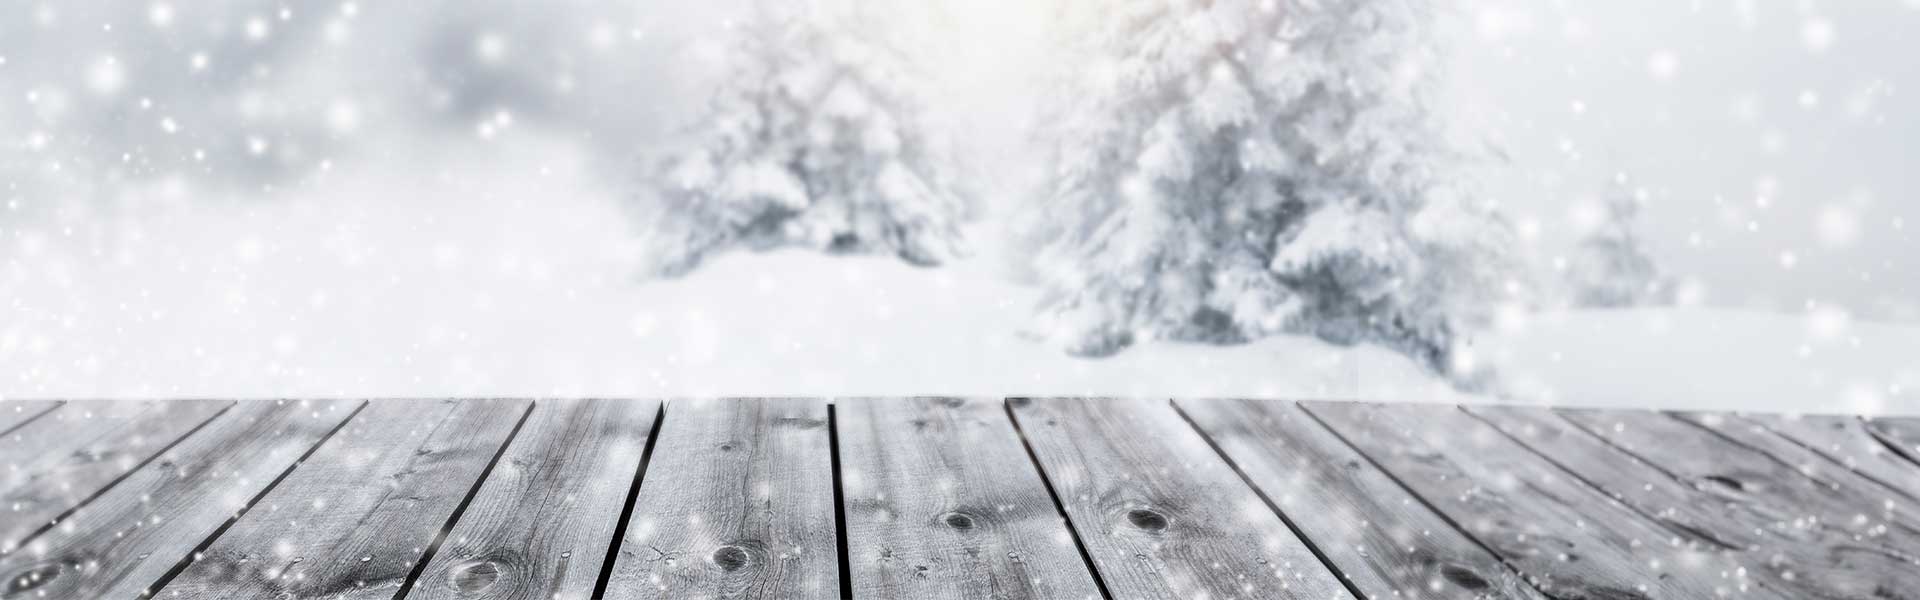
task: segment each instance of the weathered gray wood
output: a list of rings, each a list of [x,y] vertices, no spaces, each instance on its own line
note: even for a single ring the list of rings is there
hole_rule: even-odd
[[[57,410],[0,438],[0,494],[9,494],[35,484],[36,465],[74,455],[83,455],[87,446],[153,407],[150,401],[119,400],[74,403],[72,410]],[[0,551],[10,551],[12,547],[0,542]],[[28,530],[38,527],[45,523],[34,523]],[[15,527],[0,527],[14,531]]]
[[[1233,463],[1318,547],[1357,590],[1373,598],[1459,597],[1544,599],[1498,558],[1453,526],[1291,402],[1239,400],[1178,401],[1178,406]]]
[[[132,598],[143,594],[239,512],[349,417],[361,403],[356,401],[304,402],[257,401],[240,403],[73,514],[60,525],[31,541],[24,549],[0,560],[0,598]]]
[[[62,402],[47,400],[7,400],[0,402],[0,436],[9,435],[17,428],[61,406]]]
[[[557,598],[586,599],[594,592],[659,409],[659,403],[651,400],[541,400],[419,579],[406,598],[436,600],[547,600]]]
[[[1481,421],[1451,406],[1379,405],[1344,403],[1310,403],[1302,405],[1348,442],[1510,564],[1538,588],[1554,598],[1709,598],[1725,596],[1784,598],[1745,580],[1745,564],[1667,529],[1579,481]]]
[[[1873,432],[1876,438],[1886,443],[1890,449],[1920,464],[1920,417],[1876,417],[1867,419],[1868,429]]]
[[[831,453],[826,402],[814,399],[671,400],[606,589],[606,598],[714,598],[823,599],[840,597]]]
[[[1871,421],[1851,416],[1806,415],[1801,416],[1746,415],[1745,419],[1756,422],[1775,432],[1788,437],[1843,466],[1902,491],[1911,499],[1920,500],[1920,434],[1907,440],[1905,430],[1911,419],[1876,419]]]
[[[836,399],[836,419],[851,582],[855,598],[978,599],[1055,599],[1100,598],[1100,591],[1050,494],[1021,443],[999,399],[922,398]]]
[[[1510,576],[1516,570],[1554,598],[1920,598],[1920,518],[1914,515],[1920,420],[1479,408],[1181,401],[1191,425],[1164,402],[1046,401],[1020,406],[1017,425],[993,401],[842,400],[835,429],[820,401],[679,402],[673,405],[615,559],[608,597],[837,598],[843,585],[860,598],[1083,598],[1110,591],[1112,597],[1345,598],[1322,559],[1365,596],[1384,598],[1541,597]],[[379,401],[340,427],[359,403],[98,402],[32,403],[0,401],[0,541],[28,533],[25,546],[0,558],[0,598],[127,598],[164,581],[161,597],[389,598],[413,572],[410,598],[586,598],[602,570],[656,410],[653,403],[570,401],[506,404],[505,416],[461,424],[451,403]],[[452,468],[434,461],[444,437],[488,436],[478,471],[430,486]],[[849,578],[838,577],[830,432],[838,433]],[[1090,574],[1074,540],[1083,540],[1099,572]],[[1050,493],[1057,491],[1073,523],[1065,525]],[[1037,469],[1015,431],[1030,434]]]
[[[1905,590],[1920,590],[1920,570],[1881,540],[1840,529],[1840,523],[1794,521],[1803,515],[1831,513],[1836,503],[1826,501],[1793,470],[1713,434],[1658,413],[1639,411],[1608,411],[1603,418],[1610,423],[1603,435],[1627,444],[1658,438],[1661,446],[1653,452],[1633,453],[1601,437],[1593,422],[1577,423],[1543,410],[1487,407],[1473,411],[1534,449],[1548,455],[1589,483],[1680,532],[1747,553],[1749,572],[1756,584],[1794,598],[1911,598]],[[1768,475],[1776,478],[1744,490],[1737,480]],[[1569,411],[1569,416],[1600,417],[1596,412]],[[1846,519],[1858,514],[1855,509],[1840,505]]]
[[[1081,399],[1016,399],[1008,401],[1040,464],[1107,587],[1116,598],[1281,598],[1320,599],[1352,597],[1336,577],[1264,502],[1165,401]]]
[[[0,522],[0,555],[9,554],[28,541],[29,537],[53,525],[55,520],[107,488],[231,406],[231,401],[173,401],[169,402],[141,402],[75,403],[0,442],[0,456],[5,456],[4,475],[0,475],[0,507],[8,516]]]
[[[373,402],[208,548],[202,557],[159,591],[166,598],[392,598],[460,504],[468,495],[528,408],[524,400],[394,400]]]
[[[151,401],[116,400],[79,402],[72,403],[71,410],[56,410],[21,427],[17,430],[0,437],[0,465],[6,469],[0,476],[0,490],[26,484],[25,476],[31,464],[44,458],[81,453],[87,445],[150,409],[156,404]]]
[[[0,498],[22,497],[26,501],[40,496],[50,499],[66,494],[68,486],[37,473],[48,463],[59,463],[64,457],[83,456],[87,445],[110,433],[153,406],[151,401],[116,400],[75,402],[71,410],[55,410],[0,437]],[[11,515],[14,505],[10,502],[0,505],[8,518],[0,521],[0,557],[13,552],[72,506],[54,508],[50,514],[22,504],[22,515]]]
[[[1815,519],[1836,538],[1852,533],[1864,543],[1847,546],[1845,551],[1860,551],[1869,540],[1880,550],[1897,550],[1909,564],[1920,565],[1920,517],[1911,501],[1894,488],[1863,476],[1757,424],[1715,413],[1670,413],[1673,419],[1644,421],[1664,427],[1639,432],[1624,422],[1644,418],[1644,413],[1599,414],[1595,411],[1565,411],[1566,418],[1606,437],[1610,442],[1646,457],[1657,454],[1656,464],[1686,480],[1705,480],[1724,487],[1716,490],[1735,500],[1791,511],[1794,517]],[[1748,450],[1705,457],[1682,445],[1677,435],[1663,441],[1649,433],[1669,432],[1680,421],[1716,435],[1704,439],[1732,442],[1719,447]],[[1671,451],[1647,445],[1656,440],[1676,447]]]

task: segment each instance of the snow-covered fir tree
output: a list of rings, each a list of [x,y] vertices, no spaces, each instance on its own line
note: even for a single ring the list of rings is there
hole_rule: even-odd
[[[661,207],[654,239],[653,269],[667,276],[686,272],[715,252],[735,247],[803,246],[838,252],[894,254],[913,264],[935,265],[964,253],[960,225],[973,213],[973,200],[954,172],[951,159],[926,125],[914,70],[898,47],[888,43],[870,11],[833,10],[825,3],[756,2],[754,16],[732,28],[729,69],[697,131],[698,147],[663,161],[651,186]]]
[[[1567,273],[1571,299],[1576,306],[1599,308],[1617,308],[1667,303],[1673,287],[1644,245],[1638,230],[1639,211],[1646,198],[1645,190],[1630,185],[1623,173],[1615,177],[1604,199],[1602,218],[1580,242],[1568,264]]]
[[[1435,8],[1426,0],[1131,0],[1112,4],[1089,52],[1095,57],[1073,110],[1057,111],[1056,180],[1027,235],[1045,241],[1037,261],[1049,288],[1040,322],[1044,333],[1079,354],[1104,356],[1146,337],[1235,342],[1280,332],[1307,333],[1340,343],[1375,342],[1401,350],[1439,371],[1455,370],[1456,349],[1513,287],[1512,230],[1490,207],[1469,201],[1450,176],[1458,155],[1447,148],[1427,105],[1437,55],[1431,29]]]

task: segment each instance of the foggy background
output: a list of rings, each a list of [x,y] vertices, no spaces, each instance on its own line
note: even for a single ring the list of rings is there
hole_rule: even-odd
[[[7,193],[4,234],[18,241],[36,219],[86,220],[143,184],[189,185],[196,199],[228,194],[262,202],[325,169],[353,162],[402,162],[459,145],[513,143],[524,129],[590,154],[595,176],[618,191],[641,154],[669,139],[699,108],[716,57],[712,41],[747,5],[743,2],[414,2],[399,4],[234,2],[9,2],[0,21],[0,171]],[[1682,295],[1716,305],[1798,310],[1809,300],[1838,304],[1866,318],[1913,321],[1920,252],[1905,224],[1920,220],[1913,141],[1920,132],[1920,114],[1904,96],[1920,72],[1920,46],[1910,36],[1920,17],[1912,2],[1627,1],[1603,3],[1474,0],[1447,13],[1450,60],[1446,113],[1460,140],[1494,157],[1480,175],[1484,191],[1502,202],[1543,254],[1558,254],[1597,216],[1594,198],[1616,172],[1651,192],[1644,225],[1656,254],[1674,274],[1694,282]],[[935,98],[956,139],[997,182],[1029,176],[1036,156],[1024,136],[1057,43],[1075,10],[1098,10],[1098,2],[947,1],[902,4],[894,25],[906,28],[941,92]],[[1027,200],[1019,185],[1000,185],[991,196],[999,205]]]
[[[1920,289],[1920,250],[1910,229],[1920,215],[1920,169],[1912,151],[1920,133],[1920,112],[1912,109],[1920,80],[1920,43],[1911,35],[1920,20],[1915,2],[1707,1],[1540,2],[1480,0],[1456,13],[1451,79],[1454,125],[1498,145],[1512,160],[1484,174],[1485,188],[1508,206],[1546,252],[1558,252],[1594,215],[1591,198],[1616,171],[1651,192],[1641,218],[1654,253],[1673,274],[1696,281],[1690,294],[1711,305],[1800,310],[1809,302],[1837,304],[1868,318],[1913,322]]]
[[[458,349],[494,343],[560,347],[599,335],[653,332],[677,322],[672,314],[621,304],[637,282],[631,261],[637,165],[674,144],[719,72],[717,43],[747,2],[430,1],[399,3],[0,1],[0,367],[0,380],[18,396],[63,391],[147,392],[196,389],[182,378],[259,377],[259,390],[386,342],[398,348],[392,373],[362,373],[300,389],[351,390],[433,363],[425,382],[464,379],[480,390],[510,367],[539,371],[538,381],[577,380],[556,390],[629,389],[661,374],[598,375],[620,367],[553,351],[534,362]],[[1910,229],[1920,218],[1915,92],[1920,83],[1920,4],[1907,0],[1833,2],[1476,0],[1447,4],[1444,115],[1454,138],[1481,159],[1473,185],[1502,204],[1545,269],[1599,219],[1598,197],[1617,172],[1649,191],[1642,226],[1657,260],[1681,282],[1680,304],[1799,313],[1836,306],[1847,319],[1920,323],[1920,249]],[[932,77],[937,120],[983,183],[990,209],[975,237],[979,269],[996,270],[998,216],[1033,198],[1042,146],[1032,141],[1033,117],[1060,68],[1059,44],[1100,1],[935,0],[896,3],[889,20]],[[571,302],[599,302],[614,322],[536,327],[528,323]],[[489,328],[527,327],[521,334],[488,337]]]

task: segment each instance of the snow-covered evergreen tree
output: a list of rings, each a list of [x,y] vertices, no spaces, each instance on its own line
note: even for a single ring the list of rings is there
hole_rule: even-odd
[[[1144,336],[1229,342],[1289,331],[1313,334],[1339,343],[1374,342],[1397,348],[1440,370],[1451,370],[1455,347],[1509,287],[1511,229],[1488,207],[1471,204],[1448,178],[1456,155],[1447,149],[1426,104],[1436,56],[1431,29],[1434,7],[1425,0],[1131,0],[1113,5],[1099,33],[1076,110],[1065,111],[1053,157],[1058,178],[1028,235],[1047,241],[1037,261],[1050,289],[1043,312],[1042,332],[1083,355],[1114,353]]]
[[[1617,308],[1666,303],[1673,287],[1643,244],[1638,231],[1638,215],[1646,195],[1644,190],[1630,185],[1625,175],[1616,175],[1605,198],[1601,220],[1581,241],[1569,263],[1567,271],[1573,304],[1580,307]]]
[[[939,264],[964,252],[959,227],[972,213],[973,202],[925,122],[911,65],[866,13],[828,10],[818,3],[787,3],[757,2],[755,16],[733,28],[729,69],[700,128],[698,147],[665,161],[653,182],[662,209],[655,235],[653,266],[661,275],[683,274],[714,252],[734,247],[802,246],[837,252],[892,253],[913,264]]]

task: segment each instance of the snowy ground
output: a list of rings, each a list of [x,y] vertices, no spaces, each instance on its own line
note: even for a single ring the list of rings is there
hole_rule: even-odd
[[[1495,337],[1487,345],[1516,401],[1597,406],[1638,406],[1821,413],[1920,414],[1920,326],[1852,322],[1839,313],[1816,311],[1803,316],[1741,310],[1694,308],[1623,311],[1592,311],[1531,316],[1523,327]]]
[[[1344,395],[1354,390],[1354,361],[1308,340],[1278,340],[1229,352],[1203,347],[1162,346],[1099,362],[1075,360],[1016,336],[1033,299],[1031,290],[997,281],[983,259],[948,270],[920,270],[889,259],[829,257],[800,251],[729,256],[682,280],[648,283],[634,279],[634,231],[613,194],[594,186],[565,146],[520,145],[511,155],[462,152],[413,172],[334,172],[317,186],[269,199],[208,202],[181,190],[152,189],[111,212],[16,226],[6,244],[0,365],[6,396],[546,395],[1027,393]]]
[[[209,200],[190,190],[160,186],[134,191],[108,208],[12,218],[0,243],[0,397],[235,396],[1070,394],[1358,398],[1383,400],[1466,401],[1399,356],[1376,348],[1336,348],[1311,339],[1281,338],[1235,348],[1156,343],[1104,360],[1074,359],[1019,336],[1035,292],[1004,280],[985,256],[947,269],[918,269],[884,258],[828,257],[801,251],[730,255],[680,280],[646,283],[633,278],[634,230],[616,195],[599,186],[570,147],[523,140],[512,146],[469,148],[379,170],[338,170],[310,186],[262,199]],[[1482,345],[1526,401],[1612,406],[1920,413],[1920,328],[1850,323],[1843,319],[1695,309],[1680,311],[1529,316]]]

